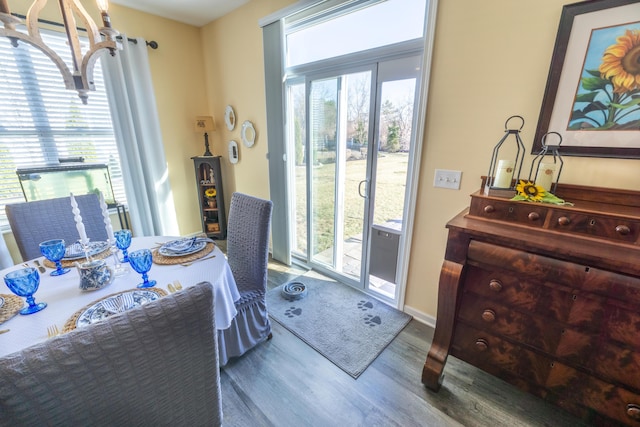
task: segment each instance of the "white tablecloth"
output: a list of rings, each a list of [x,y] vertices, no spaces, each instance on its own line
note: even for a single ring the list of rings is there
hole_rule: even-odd
[[[47,328],[55,324],[60,331],[69,318],[79,310],[92,302],[111,294],[135,288],[142,280],[141,275],[131,269],[128,274],[116,277],[112,283],[102,289],[94,291],[80,291],[79,286],[79,278],[77,270],[74,266],[69,273],[61,276],[50,276],[51,268],[41,275],[40,287],[34,296],[37,302],[45,302],[49,305],[40,312],[29,315],[17,315],[0,325],[0,330],[11,329],[8,333],[0,334],[0,357],[1,357],[47,339]],[[169,291],[167,285],[178,279],[184,288],[203,281],[211,282],[214,288],[216,328],[220,330],[228,328],[236,314],[234,303],[240,296],[229,266],[223,253],[216,247],[210,255],[216,255],[214,258],[198,261],[187,267],[179,265],[158,265],[154,263],[149,273],[149,279],[157,281],[156,287]],[[170,241],[172,237],[141,237],[133,239],[130,251],[158,246],[159,242]],[[0,294],[12,294],[5,284],[3,278],[6,273],[24,267],[20,265],[0,271]],[[106,262],[112,266],[113,257],[108,257]],[[29,262],[29,266],[34,266],[33,262]],[[42,264],[43,258],[39,258]]]

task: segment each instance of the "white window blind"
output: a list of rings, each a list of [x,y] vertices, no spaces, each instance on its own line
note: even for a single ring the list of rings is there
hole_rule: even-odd
[[[108,165],[115,199],[119,203],[126,203],[119,156],[117,150],[101,68],[98,60],[94,69],[95,92],[89,92],[89,105],[83,105],[76,92],[66,89],[59,70],[48,57],[26,43],[20,41],[17,48],[13,47],[8,38],[2,37],[0,41],[0,228],[4,229],[8,227],[4,206],[9,203],[21,202],[25,200],[16,172],[16,168],[59,165],[59,158],[83,157],[87,163],[103,163]],[[46,44],[50,47],[69,64],[71,59],[65,34],[42,30],[41,35]]]

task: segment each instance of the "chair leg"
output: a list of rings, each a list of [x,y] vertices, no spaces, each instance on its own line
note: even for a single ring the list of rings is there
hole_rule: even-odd
[[[271,340],[273,337],[272,333],[270,332],[267,338],[267,340]]]

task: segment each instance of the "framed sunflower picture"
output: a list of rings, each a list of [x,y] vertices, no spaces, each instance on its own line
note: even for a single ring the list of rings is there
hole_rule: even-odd
[[[590,0],[563,6],[562,13],[541,110],[531,153],[537,153],[542,149],[542,137],[549,132],[557,132],[562,136],[561,151],[562,155],[621,158],[640,158],[640,0]]]

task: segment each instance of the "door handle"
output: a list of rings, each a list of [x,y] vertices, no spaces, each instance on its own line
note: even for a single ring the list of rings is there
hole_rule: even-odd
[[[363,198],[368,198],[367,194],[363,194],[362,190],[362,186],[363,184],[367,184],[367,180],[363,180],[361,181],[360,182],[358,188],[359,195]],[[368,184],[366,190],[368,194]]]

